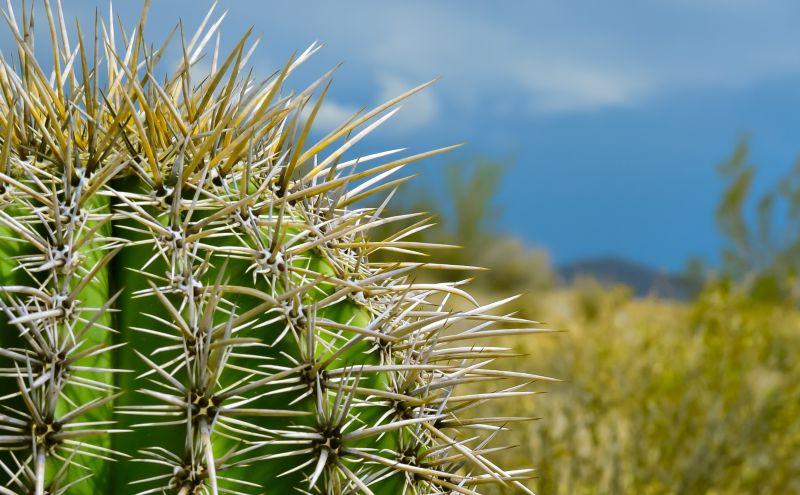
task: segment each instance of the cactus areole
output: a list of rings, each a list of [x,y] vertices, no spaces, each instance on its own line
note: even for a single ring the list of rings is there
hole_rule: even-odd
[[[503,429],[522,418],[477,417],[472,410],[486,401],[530,394],[522,388],[537,377],[494,367],[510,350],[491,346],[492,336],[533,332],[532,323],[504,313],[502,301],[482,306],[462,288],[464,282],[424,282],[426,270],[453,268],[421,257],[431,245],[407,240],[429,222],[422,214],[387,215],[384,209],[406,165],[450,148],[409,155],[400,150],[353,156],[352,147],[395,113],[397,104],[427,83],[371,110],[360,112],[319,139],[313,125],[329,87],[330,73],[296,94],[282,89],[287,78],[319,48],[314,44],[263,81],[246,68],[256,44],[247,32],[229,53],[221,53],[213,7],[193,36],[178,27],[163,45],[143,39],[146,4],[139,23],[126,31],[110,11],[97,19],[89,35],[66,19],[58,1],[3,11],[16,47],[0,59],[0,474],[0,494],[378,494],[475,494],[496,483],[524,493],[528,469],[510,470],[491,461]],[[34,25],[50,46],[49,52],[34,44]]]

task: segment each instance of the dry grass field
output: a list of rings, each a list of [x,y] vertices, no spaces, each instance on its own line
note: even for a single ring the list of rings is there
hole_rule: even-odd
[[[505,401],[503,410],[487,409],[482,415],[533,416],[539,419],[515,427],[505,441],[519,446],[501,453],[505,465],[532,465],[538,469],[529,486],[544,495],[611,493],[666,494],[800,493],[800,335],[800,312],[774,304],[759,304],[733,291],[719,287],[705,290],[693,304],[631,299],[625,289],[603,290],[591,283],[582,283],[574,289],[526,296],[519,300],[518,309],[564,332],[493,341],[491,345],[507,345],[524,354],[514,360],[515,370],[545,374],[564,380],[557,383],[540,382],[535,388],[542,393],[523,400]],[[484,389],[502,386],[491,382]]]

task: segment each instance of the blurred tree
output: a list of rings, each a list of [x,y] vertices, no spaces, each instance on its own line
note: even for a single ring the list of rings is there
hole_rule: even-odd
[[[487,267],[489,272],[477,280],[493,289],[515,292],[537,291],[549,289],[555,284],[556,278],[546,251],[528,247],[520,240],[499,230],[497,225],[488,221],[500,217],[503,208],[498,199],[498,190],[508,166],[506,162],[477,156],[471,163],[451,163],[445,167],[445,183],[441,190],[433,192],[430,185],[403,191],[396,200],[398,204],[420,211],[429,211],[437,220],[438,224],[415,234],[414,240],[455,245],[460,248],[444,250],[436,254],[436,260],[443,263]],[[473,276],[474,272],[464,271],[464,277]]]
[[[692,299],[699,295],[711,277],[712,269],[701,257],[695,256],[689,256],[686,260],[682,271],[676,277],[677,282],[686,290],[687,298]]]
[[[487,219],[500,217],[501,210],[497,205],[495,199],[505,168],[504,164],[484,158],[478,158],[470,168],[453,163],[446,168],[447,184],[450,194],[451,205],[444,206],[451,211],[450,221],[445,223],[445,237],[450,238],[452,242],[462,247],[456,254],[462,264],[475,264],[475,260],[483,258],[485,251],[497,238],[496,227],[488,223]]]
[[[533,249],[526,246],[518,238],[507,237],[497,239],[484,246],[484,251],[482,255],[482,264],[491,270],[483,277],[490,286],[506,292],[539,292],[550,289],[557,283],[557,277],[552,268],[551,260],[547,251],[543,249]]]
[[[763,300],[778,300],[797,301],[796,275],[800,269],[800,161],[784,176],[779,180],[776,186],[755,197],[753,185],[757,168],[750,160],[747,138],[742,138],[730,158],[718,167],[718,172],[726,182],[726,186],[716,210],[717,225],[724,238],[722,257],[723,276],[733,281],[741,282],[755,298]]]

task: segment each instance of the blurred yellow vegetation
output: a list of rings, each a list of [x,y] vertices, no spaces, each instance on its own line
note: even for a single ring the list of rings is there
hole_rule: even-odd
[[[608,289],[584,279],[572,289],[527,295],[519,300],[520,310],[526,313],[532,308],[553,328],[564,330],[560,333],[494,340],[491,345],[505,345],[525,354],[515,359],[515,370],[549,375],[565,381],[560,383],[541,383],[537,389],[548,394],[528,400],[505,401],[501,409],[482,410],[482,416],[534,416],[541,419],[516,426],[506,440],[519,446],[499,453],[506,465],[534,465],[537,471],[529,486],[542,495],[569,494],[677,494],[800,493],[800,341],[800,313],[791,307],[754,302],[752,298],[720,283],[708,288],[692,304],[630,298],[627,288]],[[498,388],[496,383],[483,384],[484,390]]]

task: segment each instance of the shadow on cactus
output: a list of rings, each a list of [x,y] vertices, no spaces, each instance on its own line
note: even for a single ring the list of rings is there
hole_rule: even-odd
[[[256,44],[247,33],[229,54],[219,53],[219,20],[210,12],[193,36],[176,29],[181,58],[172,74],[160,74],[169,42],[154,46],[142,38],[147,7],[131,32],[99,19],[91,36],[69,31],[60,4],[43,4],[52,57],[41,63],[34,54],[34,8],[3,12],[16,42],[16,55],[0,62],[0,235],[1,307],[0,350],[0,494],[174,493],[179,494],[257,493],[384,494],[479,493],[485,485],[502,484],[529,493],[523,482],[531,470],[499,467],[490,458],[503,447],[497,434],[522,417],[476,417],[469,412],[486,401],[527,395],[525,384],[542,377],[494,369],[493,362],[511,354],[510,349],[490,346],[492,337],[543,331],[503,310],[504,301],[480,306],[462,287],[465,282],[419,283],[416,278],[425,270],[449,270],[452,266],[424,262],[429,244],[406,240],[428,222],[424,214],[385,216],[383,212],[404,166],[453,147],[397,158],[398,150],[349,159],[346,152],[395,113],[397,104],[428,85],[422,85],[370,111],[360,112],[314,143],[312,126],[330,85],[330,73],[296,94],[281,89],[288,76],[319,49],[314,44],[266,80],[257,80],[245,68]],[[413,218],[418,222],[377,241],[372,230]],[[480,382],[495,383],[492,392],[466,394],[460,386]],[[202,60],[211,68],[200,77],[193,68]],[[374,207],[362,206],[374,195],[387,196]],[[377,252],[394,253],[375,262]]]

